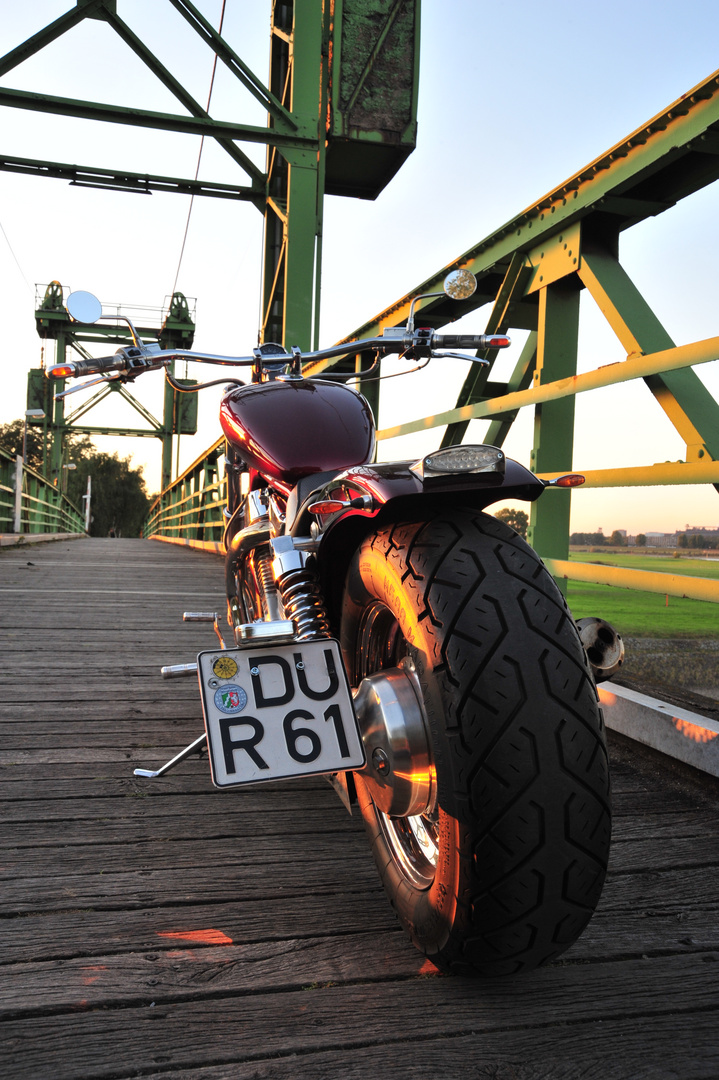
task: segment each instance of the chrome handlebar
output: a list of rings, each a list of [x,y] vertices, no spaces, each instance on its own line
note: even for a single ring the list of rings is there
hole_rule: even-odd
[[[325,349],[302,353],[294,348],[291,352],[278,351],[261,359],[291,362],[298,359],[309,362],[338,358],[372,350],[398,354],[416,360],[433,357],[439,348],[481,349],[490,350],[507,347],[511,340],[503,335],[438,334],[432,328],[420,328],[410,331],[405,327],[387,328],[381,336],[338,344]],[[222,366],[249,366],[258,363],[259,356],[234,357],[186,350],[162,350],[159,345],[135,345],[119,349],[113,356],[71,362],[46,369],[46,377],[53,379],[74,378],[90,375],[108,375],[112,378],[124,377],[130,381],[143,372],[165,367],[175,360],[185,360]],[[463,357],[486,363],[477,357]]]

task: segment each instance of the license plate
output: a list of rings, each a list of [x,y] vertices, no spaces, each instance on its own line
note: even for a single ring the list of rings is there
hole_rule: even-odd
[[[361,767],[366,760],[338,643],[330,638],[314,641],[206,652],[198,654],[198,673],[204,713],[212,780],[217,788],[306,775],[324,774]]]

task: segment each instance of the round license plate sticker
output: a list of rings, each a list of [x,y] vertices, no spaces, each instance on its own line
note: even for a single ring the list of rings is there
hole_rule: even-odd
[[[217,677],[223,679],[229,679],[238,674],[238,666],[236,661],[231,657],[221,657],[214,661],[212,670]]]
[[[216,707],[223,713],[228,714],[239,713],[245,708],[248,699],[246,693],[243,688],[235,684],[228,684],[217,689],[214,696],[214,702]]]

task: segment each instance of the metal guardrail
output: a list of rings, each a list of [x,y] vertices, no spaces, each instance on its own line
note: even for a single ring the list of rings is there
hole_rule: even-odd
[[[59,533],[85,533],[84,515],[65,495],[61,493],[42,475],[24,465],[21,457],[16,457],[0,448],[0,533],[24,535]]]
[[[164,540],[210,550],[221,551],[225,522],[223,511],[226,504],[226,485],[221,463],[224,458],[224,437],[220,439],[182,473],[152,504],[143,531],[143,537]]]

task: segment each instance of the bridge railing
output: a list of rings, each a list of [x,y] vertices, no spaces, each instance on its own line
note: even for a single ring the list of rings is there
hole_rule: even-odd
[[[80,509],[50,483],[46,477],[26,466],[21,459],[0,448],[0,533],[25,535],[30,534],[85,533],[84,517]]]
[[[143,537],[178,543],[209,550],[220,551],[225,522],[223,511],[226,504],[226,488],[222,462],[224,458],[224,438],[221,438],[179,476],[152,504],[143,531]]]

